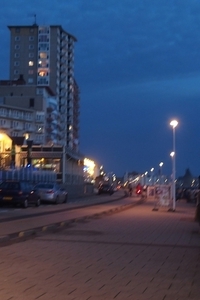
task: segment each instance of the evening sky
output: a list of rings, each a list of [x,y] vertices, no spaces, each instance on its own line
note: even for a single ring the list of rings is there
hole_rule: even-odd
[[[188,167],[195,176],[200,176],[200,49],[200,2],[196,0],[62,0],[34,0],[30,1],[18,0],[0,0],[1,7],[0,28],[1,45],[0,50],[0,79],[9,79],[9,49],[10,35],[7,25],[33,25],[35,13],[37,25],[60,25],[78,39],[75,45],[75,77],[80,89],[80,152],[104,166],[106,171],[122,175],[127,171],[135,171],[142,172],[149,171],[153,167],[157,170],[160,162],[164,161],[163,172],[171,175],[172,164],[170,154],[172,150],[172,129],[169,124],[171,119],[176,118],[179,122],[176,132],[176,165],[177,175],[183,175]]]

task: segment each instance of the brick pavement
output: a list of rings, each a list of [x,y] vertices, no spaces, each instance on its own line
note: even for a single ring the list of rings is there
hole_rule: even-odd
[[[0,248],[0,273],[1,277],[0,290],[0,300],[29,300],[36,299],[47,300],[52,299],[59,300],[120,299],[143,300],[200,299],[200,290],[199,286],[200,280],[200,237],[198,224],[194,222],[195,206],[181,201],[177,203],[176,212],[167,212],[166,208],[161,208],[157,211],[152,211],[153,203],[147,202],[127,210],[113,214],[106,214],[74,223],[70,226],[54,233],[45,234],[24,242]]]

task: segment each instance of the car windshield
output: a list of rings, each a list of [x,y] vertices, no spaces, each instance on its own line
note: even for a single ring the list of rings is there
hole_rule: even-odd
[[[0,189],[5,189],[14,190],[18,190],[20,187],[19,183],[17,182],[2,182],[0,185]]]

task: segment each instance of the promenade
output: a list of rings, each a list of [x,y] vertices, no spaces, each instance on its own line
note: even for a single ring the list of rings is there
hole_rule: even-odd
[[[0,272],[2,280],[0,284],[0,300],[30,300],[35,299],[48,300],[52,299],[59,300],[80,300],[113,299],[122,300],[126,299],[135,300],[173,300],[200,299],[200,243],[199,224],[194,222],[195,206],[182,200],[177,202],[176,212],[168,212],[166,208],[161,208],[157,211],[153,211],[154,203],[150,201],[138,204],[126,210],[99,214],[80,220],[61,230],[54,233],[41,234],[34,239],[0,248]]]

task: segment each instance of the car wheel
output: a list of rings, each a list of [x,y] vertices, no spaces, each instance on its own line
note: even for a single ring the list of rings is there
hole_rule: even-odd
[[[41,203],[41,201],[39,197],[36,202],[36,207],[39,207]]]
[[[55,200],[55,204],[58,204],[59,202],[59,197],[57,196]]]
[[[23,207],[26,208],[28,207],[28,199],[25,199],[23,203]]]
[[[68,195],[65,195],[65,197],[63,203],[67,203],[68,199]]]

